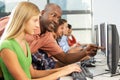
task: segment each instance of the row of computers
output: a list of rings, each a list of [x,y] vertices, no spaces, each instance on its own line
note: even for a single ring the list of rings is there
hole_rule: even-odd
[[[95,42],[98,46],[102,46],[106,48],[104,50],[100,50],[103,52],[107,59],[107,64],[110,74],[111,72],[111,76],[112,76],[120,74],[118,70],[119,66],[118,66],[120,59],[120,50],[119,39],[118,26],[115,24],[102,23],[98,25],[95,25],[94,28]]]
[[[101,50],[104,55],[105,55],[107,59],[107,63],[108,69],[107,71],[109,72],[106,72],[112,74],[109,76],[112,76],[119,75],[120,73],[118,70],[119,66],[118,65],[120,58],[120,54],[119,39],[119,35],[117,26],[114,24],[102,23],[98,25],[95,25],[94,27],[94,31],[93,29],[94,33],[95,44],[97,44],[99,46],[105,47],[105,49]],[[82,71],[81,73],[77,73],[77,72],[72,73],[73,80],[87,80],[86,76],[87,77],[92,78],[94,77],[92,73],[86,68],[87,67],[80,64]]]

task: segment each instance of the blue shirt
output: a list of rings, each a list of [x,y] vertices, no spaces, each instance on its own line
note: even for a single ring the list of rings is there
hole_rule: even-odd
[[[70,48],[69,44],[68,46],[67,38],[68,40],[67,36],[63,35],[59,41],[58,39],[58,43],[61,48],[62,48],[64,52],[67,52]]]

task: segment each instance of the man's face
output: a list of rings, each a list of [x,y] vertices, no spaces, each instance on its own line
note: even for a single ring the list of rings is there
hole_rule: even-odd
[[[52,6],[50,10],[44,11],[41,17],[41,24],[42,26],[47,28],[48,30],[53,31],[56,26],[58,26],[59,19],[61,18],[62,12],[60,8]]]

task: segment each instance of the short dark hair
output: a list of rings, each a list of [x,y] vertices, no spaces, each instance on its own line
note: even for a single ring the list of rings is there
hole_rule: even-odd
[[[72,27],[72,25],[70,24],[68,24],[68,28],[71,29]]]

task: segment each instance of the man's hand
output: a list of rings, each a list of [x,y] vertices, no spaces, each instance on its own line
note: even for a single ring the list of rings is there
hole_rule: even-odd
[[[98,46],[94,44],[90,44],[88,45],[87,45],[86,49],[85,47],[86,53],[87,55],[91,56],[91,57],[96,55],[98,49],[106,49],[103,47],[98,47]]]

